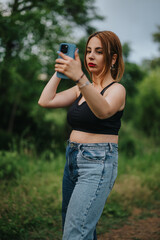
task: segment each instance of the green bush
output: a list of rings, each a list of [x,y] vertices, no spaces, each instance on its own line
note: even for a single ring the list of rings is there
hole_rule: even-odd
[[[0,149],[7,150],[9,150],[10,145],[12,141],[12,135],[6,131],[5,131],[1,129],[0,130]]]
[[[157,138],[158,140],[160,133],[160,83],[160,68],[156,68],[158,69],[152,71],[138,86],[139,91],[136,97],[135,102],[136,106],[135,119],[136,126],[140,129],[141,129],[149,136],[153,136]]]
[[[136,131],[134,131],[134,127],[130,124],[128,123],[122,122],[122,125],[119,136],[120,141],[119,142],[119,148],[120,152],[123,152],[127,157],[131,157],[135,155],[142,150],[141,146],[142,144],[140,140],[138,142],[137,137],[138,139]]]
[[[47,151],[41,157],[37,158],[14,151],[15,152],[0,152],[0,170],[3,164],[4,172],[3,179],[0,179],[0,237],[1,240],[39,240],[54,239],[58,240],[62,239],[61,224],[62,179],[63,175],[63,170],[65,163],[65,154],[60,153],[58,157]],[[150,153],[146,152],[147,144],[141,140],[139,132],[133,131],[131,126],[123,122],[122,127],[120,143],[126,141],[132,137],[133,145],[130,149],[137,151],[134,157],[128,157],[121,151],[119,158],[119,165],[118,176],[113,190],[106,204],[101,218],[98,224],[97,229],[98,234],[103,233],[112,228],[118,227],[127,221],[127,218],[131,215],[134,208],[144,209],[148,214],[149,209],[159,209],[159,189],[160,185],[159,176],[159,161],[160,152],[157,147],[151,148],[150,140],[148,144],[150,147]],[[137,149],[146,148],[140,155]],[[10,170],[5,170],[10,165]],[[6,164],[4,169],[4,162]]]
[[[4,152],[0,152],[0,179],[3,180],[9,180],[18,179],[19,176],[23,174],[23,173],[26,169],[27,165],[27,161],[21,161],[22,159],[22,157],[15,152],[8,152],[2,151]],[[27,157],[28,156],[24,157],[27,158]]]
[[[55,158],[52,154],[49,160],[44,156],[37,158],[14,151],[15,152],[4,152],[0,152],[0,170],[1,174],[0,183],[1,181],[0,188],[0,239],[5,240],[11,239],[16,240],[33,239],[31,240],[40,239],[52,239],[61,240],[61,189],[62,175],[65,158],[62,154]]]

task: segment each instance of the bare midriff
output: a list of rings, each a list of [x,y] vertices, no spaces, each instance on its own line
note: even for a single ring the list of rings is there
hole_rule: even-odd
[[[72,131],[70,135],[70,140],[71,142],[84,143],[118,143],[118,135],[99,134],[83,132],[82,131],[72,130]]]

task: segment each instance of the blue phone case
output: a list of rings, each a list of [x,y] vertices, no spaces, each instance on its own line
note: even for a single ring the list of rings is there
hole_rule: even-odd
[[[68,46],[68,50],[67,53],[63,53],[66,55],[70,57],[75,58],[75,55],[76,45],[71,43],[61,43],[59,49],[60,52],[61,50],[62,45],[67,45]],[[67,76],[59,72],[57,72],[57,77],[65,79],[69,79]],[[61,58],[59,55],[58,58]]]

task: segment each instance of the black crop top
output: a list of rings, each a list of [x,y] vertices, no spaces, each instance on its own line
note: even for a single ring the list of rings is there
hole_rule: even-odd
[[[119,130],[121,126],[121,118],[123,114],[123,110],[121,111],[116,112],[115,114],[110,117],[105,119],[98,119],[90,109],[86,101],[79,105],[78,104],[81,98],[82,98],[82,94],[79,95],[79,96],[70,107],[68,111],[67,117],[67,121],[74,131],[75,130],[91,133],[104,134],[118,135]],[[113,82],[110,84],[101,91],[102,96],[103,94],[107,88],[111,86],[111,85],[116,82]]]

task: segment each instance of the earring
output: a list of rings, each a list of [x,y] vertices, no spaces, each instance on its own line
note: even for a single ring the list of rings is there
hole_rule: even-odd
[[[115,70],[115,65],[113,63],[110,68],[110,70]]]

